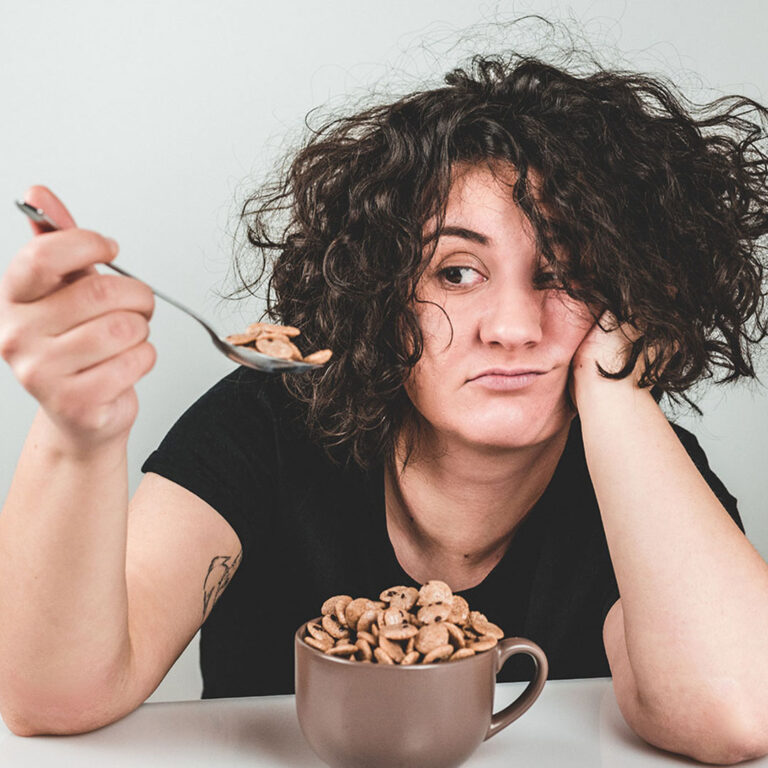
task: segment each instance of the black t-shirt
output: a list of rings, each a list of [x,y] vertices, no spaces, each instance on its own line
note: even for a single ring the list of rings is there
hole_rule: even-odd
[[[337,593],[376,598],[383,589],[395,585],[417,586],[399,565],[387,533],[382,466],[366,473],[350,463],[345,469],[330,462],[319,447],[308,440],[298,404],[284,391],[280,377],[238,367],[204,394],[180,418],[142,467],[189,489],[217,510],[238,534],[243,550],[242,564],[202,627],[200,648],[204,698],[282,694],[294,692],[293,635],[302,622],[319,614],[322,601]],[[602,641],[602,627],[606,614],[619,595],[594,491],[586,466],[579,419],[574,418],[564,451],[549,486],[518,528],[503,558],[479,585],[458,593],[511,636],[522,636],[537,642],[549,657],[549,679],[611,676]],[[673,423],[674,430],[710,487],[743,532],[735,500],[709,468],[704,452],[693,435]],[[534,662],[523,654],[508,661],[498,678],[502,682],[530,679]]]

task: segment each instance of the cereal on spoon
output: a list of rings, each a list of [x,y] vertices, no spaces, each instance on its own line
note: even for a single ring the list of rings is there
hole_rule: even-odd
[[[291,340],[301,333],[299,329],[292,326],[277,325],[263,322],[256,322],[247,326],[245,333],[229,335],[225,340],[232,345],[251,348],[263,354],[279,358],[311,364],[323,365],[332,357],[332,351],[328,349],[319,350],[303,357],[300,351]]]
[[[504,635],[503,630],[491,622],[481,612],[471,611],[464,597],[454,595],[447,583],[433,579],[417,589],[413,587],[397,586],[382,591],[377,600],[340,594],[327,599],[321,606],[321,619],[308,622],[304,642],[328,655],[355,661],[406,666],[418,663],[425,664],[463,659],[493,648]]]

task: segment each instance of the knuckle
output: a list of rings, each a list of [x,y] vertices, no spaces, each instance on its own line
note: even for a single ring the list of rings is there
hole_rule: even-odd
[[[142,283],[141,288],[143,296],[144,305],[149,317],[153,317],[155,306],[155,296],[151,288]]]
[[[113,282],[109,276],[97,275],[90,276],[83,281],[83,288],[86,292],[88,301],[97,306],[109,305],[113,300],[115,294],[115,290]]]
[[[0,328],[0,355],[6,362],[10,363],[19,352],[22,346],[24,336],[16,327],[6,322]]]
[[[83,245],[88,250],[100,255],[105,252],[109,253],[110,250],[109,245],[105,237],[99,233],[93,230],[79,229],[79,235],[82,239]]]
[[[112,371],[112,384],[116,391],[123,390],[128,383],[133,385],[150,370],[154,364],[156,357],[155,349],[149,342],[143,341],[121,355],[117,360],[118,364]]]
[[[47,249],[34,240],[30,243],[26,245],[20,255],[19,268],[27,273],[35,283],[44,281],[47,277],[50,268],[47,253]]]
[[[148,333],[148,325],[145,318],[134,312],[122,311],[113,313],[108,325],[108,331],[111,336],[123,342],[129,342],[144,338]]]
[[[34,395],[42,388],[43,373],[40,368],[32,358],[27,360],[20,362],[14,366],[14,373],[17,379],[25,389]]]
[[[144,375],[150,371],[155,365],[157,358],[157,353],[155,348],[149,341],[144,341],[137,350],[140,352],[140,375]]]

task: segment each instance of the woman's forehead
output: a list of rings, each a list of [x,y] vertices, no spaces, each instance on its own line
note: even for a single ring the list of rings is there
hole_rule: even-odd
[[[473,165],[466,164],[455,169],[452,175],[451,185],[446,202],[440,234],[461,236],[484,245],[493,239],[493,232],[510,226],[524,229],[530,234],[529,223],[521,208],[514,201],[512,188],[517,179],[517,174],[512,164],[498,165],[490,169],[487,164]],[[432,216],[424,225],[425,244],[436,238],[437,216]]]

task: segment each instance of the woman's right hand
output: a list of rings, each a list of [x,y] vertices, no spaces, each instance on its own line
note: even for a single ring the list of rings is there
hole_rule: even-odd
[[[86,455],[109,443],[125,442],[138,412],[138,401],[133,385],[153,367],[157,352],[147,340],[155,299],[148,285],[123,275],[99,274],[93,264],[111,261],[119,251],[116,243],[98,233],[78,228],[62,203],[46,187],[34,186],[27,191],[25,201],[44,210],[63,231],[44,232],[44,226],[33,224],[36,235],[18,251],[0,281],[0,355],[5,359],[24,388],[38,400],[60,437],[63,450]]]

